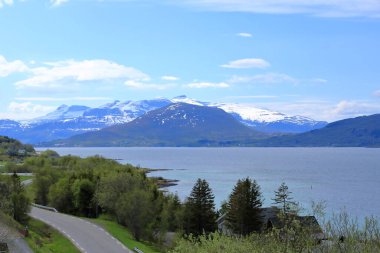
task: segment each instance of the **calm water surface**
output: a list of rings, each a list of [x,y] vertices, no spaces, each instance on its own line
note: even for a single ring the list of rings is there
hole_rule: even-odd
[[[287,183],[294,196],[295,200],[299,201],[306,210],[310,210],[311,201],[326,201],[328,214],[344,209],[352,215],[360,218],[371,215],[380,217],[380,149],[350,148],[52,148],[62,155],[70,154],[85,157],[97,154],[108,158],[117,159],[122,163],[128,163],[144,167],[169,170],[155,172],[150,175],[180,180],[178,186],[170,187],[169,191],[176,192],[183,199],[188,196],[194,183],[197,178],[205,178],[210,184],[214,192],[217,205],[229,195],[237,180],[248,176],[256,180],[261,187],[265,200],[265,205],[271,205],[274,192],[283,181]]]

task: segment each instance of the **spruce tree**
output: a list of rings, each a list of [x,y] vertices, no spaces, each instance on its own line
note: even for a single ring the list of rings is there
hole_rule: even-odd
[[[271,199],[275,202],[273,203],[278,205],[281,209],[281,211],[285,218],[286,218],[291,214],[295,214],[297,211],[297,203],[293,201],[293,197],[291,197],[292,192],[290,191],[289,190],[287,185],[283,182],[275,193],[275,199]]]
[[[226,216],[227,225],[234,233],[242,235],[247,235],[254,231],[258,231],[261,229],[262,225],[261,209],[262,203],[262,196],[260,191],[260,187],[255,180],[251,180],[248,176],[245,180],[238,180],[238,181],[229,197]]]
[[[185,219],[185,225],[184,227],[187,234],[191,233],[196,236],[200,235],[204,233],[214,232],[216,229],[216,216],[214,200],[214,196],[210,187],[207,181],[203,179],[198,179],[194,186],[190,195],[185,205],[186,207],[184,221]]]

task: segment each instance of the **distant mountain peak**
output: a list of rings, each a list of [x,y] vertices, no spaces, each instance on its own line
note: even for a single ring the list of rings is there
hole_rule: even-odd
[[[220,146],[226,146],[250,139],[263,138],[269,135],[257,132],[251,128],[242,124],[232,116],[221,109],[213,107],[201,106],[184,103],[175,103],[149,112],[128,123],[109,127],[98,131],[77,135],[65,140],[53,142],[53,145],[66,146],[108,146],[112,145],[119,146]]]
[[[99,107],[100,108],[111,108],[115,106],[120,103],[120,100],[114,100],[113,102],[107,103]]]
[[[171,102],[176,103],[183,103],[190,104],[194,105],[203,106],[209,103],[202,102],[189,98],[185,95],[180,95],[182,96],[173,97],[175,98],[171,99]]]
[[[60,105],[59,108],[58,106],[56,110],[63,110],[68,108],[69,106],[65,104]]]
[[[180,95],[173,98],[174,99],[182,99],[189,98],[185,95]]]

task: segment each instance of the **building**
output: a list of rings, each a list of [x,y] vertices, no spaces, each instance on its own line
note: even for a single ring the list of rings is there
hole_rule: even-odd
[[[261,208],[262,223],[263,227],[259,229],[262,231],[266,231],[270,230],[274,228],[279,229],[283,228],[286,224],[278,216],[280,209],[276,207],[265,207],[267,208]],[[314,216],[292,216],[292,222],[298,222],[301,228],[306,230],[312,233],[316,240],[321,240],[325,238],[324,234],[317,220]],[[226,235],[233,235],[233,233],[228,227],[226,219],[226,214],[222,214],[217,220],[218,231]]]

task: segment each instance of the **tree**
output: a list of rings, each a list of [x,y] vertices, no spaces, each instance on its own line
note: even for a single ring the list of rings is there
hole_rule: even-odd
[[[48,196],[49,200],[49,205],[54,207],[61,212],[73,214],[75,213],[74,199],[74,195],[72,191],[71,186],[72,183],[68,177],[63,177],[56,183],[50,187]]]
[[[25,190],[22,184],[18,175],[14,173],[11,177],[5,176],[4,177],[0,176],[0,212],[3,212],[11,217],[18,222],[25,223],[28,219],[27,213],[28,213],[30,206],[30,200],[27,198]]]
[[[11,195],[12,211],[12,215],[14,219],[15,220],[22,223],[25,223],[28,219],[29,218],[27,214],[29,212],[30,208],[30,201],[26,194],[25,190],[18,175],[15,172],[12,176],[11,181]]]
[[[160,230],[163,231],[169,231],[173,232],[178,230],[181,229],[181,222],[183,217],[181,216],[182,212],[182,205],[178,196],[179,195],[173,194],[168,194],[165,196],[167,197],[162,200],[163,204],[162,205],[162,209],[160,217],[161,222],[160,226]]]
[[[192,190],[190,196],[185,204],[185,224],[184,228],[186,233],[189,234],[191,233],[197,236],[205,233],[214,232],[216,229],[216,216],[214,200],[214,196],[210,187],[206,180],[198,179]]]
[[[78,212],[82,215],[89,217],[93,217],[95,214],[95,203],[93,197],[94,197],[95,189],[95,184],[85,177],[84,179],[76,179],[74,183],[73,184],[72,189],[74,200],[74,205]]]
[[[54,169],[53,170],[51,166],[45,166],[47,167],[36,169],[34,172],[34,177],[32,185],[33,185],[35,192],[35,201],[37,204],[46,205],[48,204],[48,196],[50,187],[56,183],[62,176],[62,173],[58,170]],[[46,162],[40,162],[43,164]],[[42,160],[40,161],[44,161],[46,160]]]
[[[293,197],[291,197],[292,192],[290,192],[287,185],[283,182],[275,193],[275,198],[273,199],[274,203],[280,206],[282,214],[287,218],[290,214],[295,214],[296,212],[297,203],[293,201]]]
[[[140,189],[136,189],[122,195],[117,205],[118,216],[121,217],[122,223],[128,227],[136,240],[139,241],[143,238],[148,238],[152,236],[152,232],[150,228],[155,219],[154,207],[154,203],[150,192]]]
[[[260,187],[255,180],[250,180],[252,179],[248,178],[242,180],[238,180],[238,181],[229,197],[229,200],[227,204],[227,209],[226,216],[227,226],[235,233],[242,235],[247,235],[254,231],[258,231],[261,230],[262,224],[261,210],[262,202],[262,196],[260,191]]]

